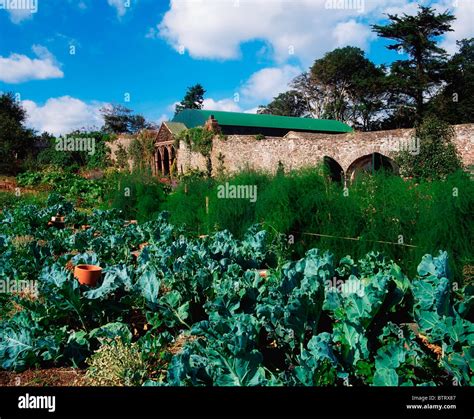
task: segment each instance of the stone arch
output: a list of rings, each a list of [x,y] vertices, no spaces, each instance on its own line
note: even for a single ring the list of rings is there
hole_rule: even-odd
[[[342,181],[344,177],[344,171],[342,167],[336,160],[331,157],[327,156],[323,156],[323,163],[331,180],[337,182],[342,182]]]
[[[376,171],[383,170],[397,174],[399,170],[397,164],[390,158],[384,155],[377,152],[374,152],[369,154],[362,156],[353,161],[347,170],[346,175],[347,179],[352,181],[356,178],[359,173]]]

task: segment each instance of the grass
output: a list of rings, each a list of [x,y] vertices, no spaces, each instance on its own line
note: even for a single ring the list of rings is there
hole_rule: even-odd
[[[451,175],[444,180],[416,182],[380,172],[370,175],[361,176],[345,190],[341,184],[329,181],[320,168],[310,168],[272,176],[266,173],[244,171],[232,176],[222,176],[217,179],[193,177],[183,180],[176,190],[168,194],[164,187],[148,173],[115,173],[107,177],[104,197],[99,207],[122,209],[127,218],[145,221],[156,216],[160,211],[166,210],[170,212],[172,224],[184,227],[185,231],[195,236],[227,229],[240,238],[252,224],[260,223],[271,232],[285,234],[294,244],[289,248],[293,258],[301,257],[308,249],[315,247],[333,252],[338,259],[349,254],[358,259],[372,250],[382,252],[397,262],[411,276],[415,275],[417,265],[424,254],[437,254],[439,250],[448,250],[451,265],[457,277],[462,278],[462,266],[474,264],[472,245],[474,241],[474,185],[467,174],[460,172]],[[257,199],[254,203],[247,199],[223,199],[218,197],[218,187],[227,184],[257,186]],[[11,192],[0,192],[0,207],[32,203],[43,205],[48,193],[24,193],[20,199]]]
[[[0,191],[0,209],[10,208],[16,205],[37,205],[41,206],[45,205],[48,196],[48,192],[30,192],[21,194],[19,197],[14,194],[16,193],[9,191]]]
[[[171,212],[171,221],[177,225],[186,224],[187,231],[195,235],[227,229],[240,238],[247,228],[254,223],[261,223],[271,231],[276,231],[294,238],[293,255],[298,258],[309,248],[316,247],[333,252],[338,258],[349,254],[360,257],[372,250],[381,251],[403,266],[411,275],[415,274],[417,264],[425,253],[437,254],[439,250],[448,250],[452,266],[459,277],[463,265],[474,262],[471,245],[474,241],[473,233],[474,187],[468,176],[461,172],[455,173],[444,180],[420,183],[383,173],[361,176],[345,191],[340,184],[328,181],[319,168],[295,171],[286,175],[271,176],[264,173],[246,172],[217,180],[198,179],[179,187],[168,199],[164,207]],[[218,199],[217,187],[226,182],[235,185],[257,185],[258,199],[254,204],[245,199]],[[332,237],[323,237],[311,234],[327,235]],[[206,211],[206,196],[209,197]]]

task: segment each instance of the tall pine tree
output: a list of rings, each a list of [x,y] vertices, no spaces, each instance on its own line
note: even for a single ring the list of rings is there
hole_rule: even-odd
[[[395,15],[388,15],[390,22],[386,25],[372,25],[373,30],[380,36],[395,41],[386,48],[408,54],[408,59],[395,61],[391,67],[390,80],[396,104],[400,106],[407,106],[415,109],[415,121],[420,122],[425,111],[425,104],[431,93],[442,81],[447,62],[446,51],[438,46],[436,38],[451,30],[451,22],[456,18],[447,11],[439,14],[429,7],[420,6],[417,14],[413,16],[403,14],[403,16]]]
[[[180,103],[176,105],[175,111],[175,115],[184,110],[185,109],[202,109],[203,106],[204,96],[206,92],[201,84],[196,84],[196,85],[189,87],[183,99]]]

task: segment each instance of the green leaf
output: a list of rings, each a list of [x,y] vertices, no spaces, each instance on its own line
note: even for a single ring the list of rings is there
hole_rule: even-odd
[[[399,386],[399,378],[397,373],[395,369],[389,368],[383,368],[377,370],[374,375],[373,382],[373,386]]]

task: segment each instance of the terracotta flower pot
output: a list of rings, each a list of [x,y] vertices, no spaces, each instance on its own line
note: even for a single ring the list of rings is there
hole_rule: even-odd
[[[81,285],[94,286],[96,285],[98,281],[101,277],[102,272],[102,268],[98,266],[92,265],[77,265],[74,270],[74,277],[78,280]]]
[[[61,229],[65,228],[65,217],[60,215],[56,215],[56,216],[51,217],[51,220],[47,223],[48,227],[55,227],[59,229]]]
[[[267,278],[268,274],[268,270],[258,270],[259,276],[263,278]]]

